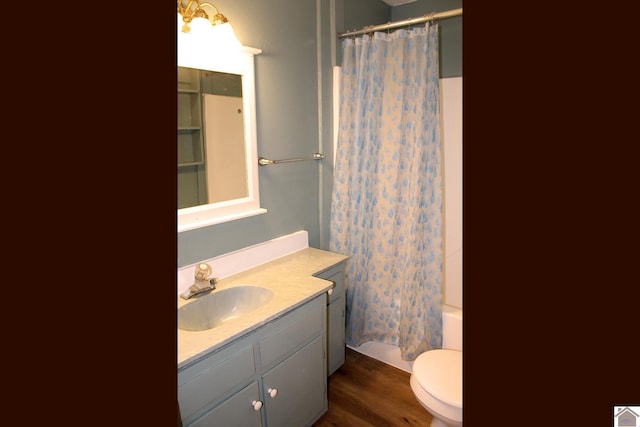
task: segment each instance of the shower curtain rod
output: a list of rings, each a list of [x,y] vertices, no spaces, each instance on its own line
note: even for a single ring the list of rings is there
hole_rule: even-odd
[[[368,26],[361,29],[347,32],[339,33],[337,38],[341,38],[369,33],[376,31],[388,29],[417,24],[438,19],[444,19],[463,15],[462,14],[462,8],[441,12],[431,13],[418,18],[411,18],[394,22],[372,26]]]

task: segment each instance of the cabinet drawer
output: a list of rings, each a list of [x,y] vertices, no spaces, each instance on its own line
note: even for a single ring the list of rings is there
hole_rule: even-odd
[[[252,402],[259,400],[259,388],[257,382],[254,382],[209,412],[188,427],[260,427],[262,423],[261,415],[261,411],[254,409]]]
[[[260,342],[259,348],[261,361],[261,367],[267,366],[278,360],[295,349],[303,345],[318,335],[322,335],[323,331],[323,319],[326,318],[326,299],[320,296],[281,319],[276,321],[273,329],[277,329],[277,332],[265,336]],[[325,317],[322,316],[325,311]]]
[[[231,353],[219,358],[212,356],[208,359],[191,367],[179,374],[178,398],[183,419],[188,420],[199,411],[218,399],[235,387],[240,386],[254,375],[255,369],[253,346],[247,346],[235,353]],[[205,364],[210,366],[202,368]],[[190,374],[195,376],[190,378]]]

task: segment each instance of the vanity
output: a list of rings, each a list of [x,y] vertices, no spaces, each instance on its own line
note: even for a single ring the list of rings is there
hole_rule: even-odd
[[[225,321],[209,329],[194,331],[178,329],[178,400],[183,426],[310,426],[327,411],[327,377],[344,363],[344,325],[345,287],[344,274],[347,256],[313,248],[305,248],[217,281],[217,290],[200,298],[240,287],[261,287],[272,293],[272,297],[251,311]],[[198,302],[198,297],[187,300],[178,297],[178,309]]]
[[[308,237],[304,231],[304,247],[288,250],[291,241],[298,247],[300,232],[199,263],[212,262],[213,277],[218,277],[215,291],[185,300],[178,296],[177,333],[178,405],[179,419],[184,426],[235,426],[290,427],[310,426],[327,411],[327,377],[345,362],[345,267],[347,256],[308,247]],[[244,46],[241,52],[214,53],[197,38],[182,33],[182,18],[179,13],[177,43],[178,85],[178,233],[267,213],[260,203],[255,102],[254,59],[262,50]],[[194,277],[190,266],[178,270],[178,294],[191,285]]]

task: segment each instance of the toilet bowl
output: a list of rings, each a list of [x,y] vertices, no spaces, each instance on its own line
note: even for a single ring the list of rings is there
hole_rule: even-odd
[[[461,310],[448,310],[443,313],[443,348],[427,351],[419,355],[414,361],[410,378],[410,386],[419,403],[433,416],[431,427],[462,427],[462,314]]]
[[[433,417],[431,427],[462,426],[462,352],[458,350],[442,349],[438,349],[425,352],[418,356],[414,362],[410,379],[410,385],[418,401]]]

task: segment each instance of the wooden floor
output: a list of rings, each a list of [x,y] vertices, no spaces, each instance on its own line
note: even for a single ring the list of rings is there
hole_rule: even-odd
[[[328,386],[328,411],[312,427],[327,427],[331,426],[346,427],[370,426],[374,427],[397,426],[419,426],[428,427],[433,417],[420,405],[412,391],[409,382],[410,374],[402,370],[347,348],[345,364],[329,377]]]

